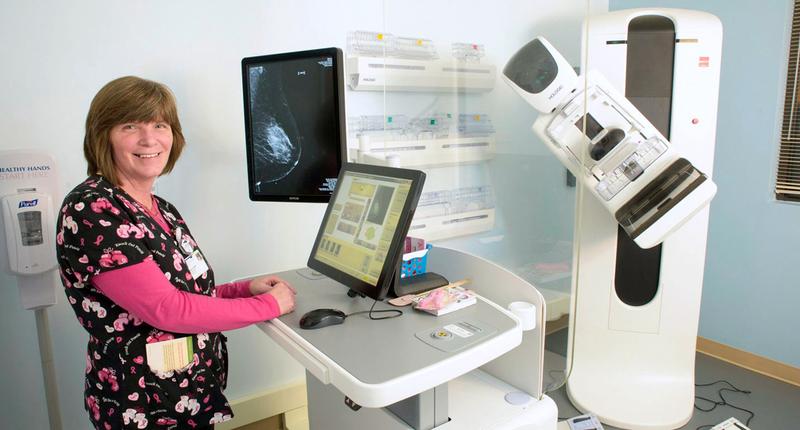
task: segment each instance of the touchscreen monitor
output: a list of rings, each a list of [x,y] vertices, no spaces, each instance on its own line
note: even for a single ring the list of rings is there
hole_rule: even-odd
[[[340,167],[345,158],[346,142],[342,53],[337,47],[316,50],[251,57],[242,59],[242,73],[249,195],[253,201],[284,201],[327,202],[331,196]]]
[[[418,202],[426,175],[422,171],[358,164],[345,164],[338,178],[335,192],[329,203],[308,262],[308,266],[358,292],[377,300],[384,299],[395,277],[405,238]]]

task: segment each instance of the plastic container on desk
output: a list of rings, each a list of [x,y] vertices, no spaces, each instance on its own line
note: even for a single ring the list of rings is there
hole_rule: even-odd
[[[426,272],[427,258],[428,253],[433,246],[430,244],[426,244],[426,248],[422,250],[412,252],[404,254],[401,266],[401,278],[409,277],[422,274]]]

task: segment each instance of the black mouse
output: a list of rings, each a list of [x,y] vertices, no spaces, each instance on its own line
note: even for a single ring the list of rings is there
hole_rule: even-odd
[[[339,310],[333,309],[315,309],[304,314],[299,321],[300,328],[305,329],[315,329],[333,325],[337,325],[343,323],[346,317],[345,313]]]

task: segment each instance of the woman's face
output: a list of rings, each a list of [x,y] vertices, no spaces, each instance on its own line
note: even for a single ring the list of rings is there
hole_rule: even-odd
[[[139,182],[154,181],[162,172],[167,162],[173,142],[173,135],[170,125],[163,121],[153,121],[151,122],[132,122],[120,124],[113,127],[110,132],[110,138],[116,170],[119,178],[125,182]]]

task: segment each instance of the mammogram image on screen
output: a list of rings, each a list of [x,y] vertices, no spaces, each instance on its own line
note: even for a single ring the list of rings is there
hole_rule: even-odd
[[[274,182],[282,179],[292,172],[299,162],[302,154],[302,136],[299,132],[295,118],[290,109],[284,93],[281,74],[276,71],[276,67],[258,66],[249,70],[253,149],[254,163],[254,169],[257,173],[256,182],[258,188],[262,182]]]
[[[377,190],[366,220],[375,224],[382,225],[392,199],[394,188],[386,186],[380,185]]]
[[[267,62],[250,66],[247,73],[249,106],[249,132],[251,137],[252,179],[256,194],[283,194],[313,195],[332,192],[331,183],[338,176],[340,143],[336,110],[335,83],[332,58],[326,57]]]

